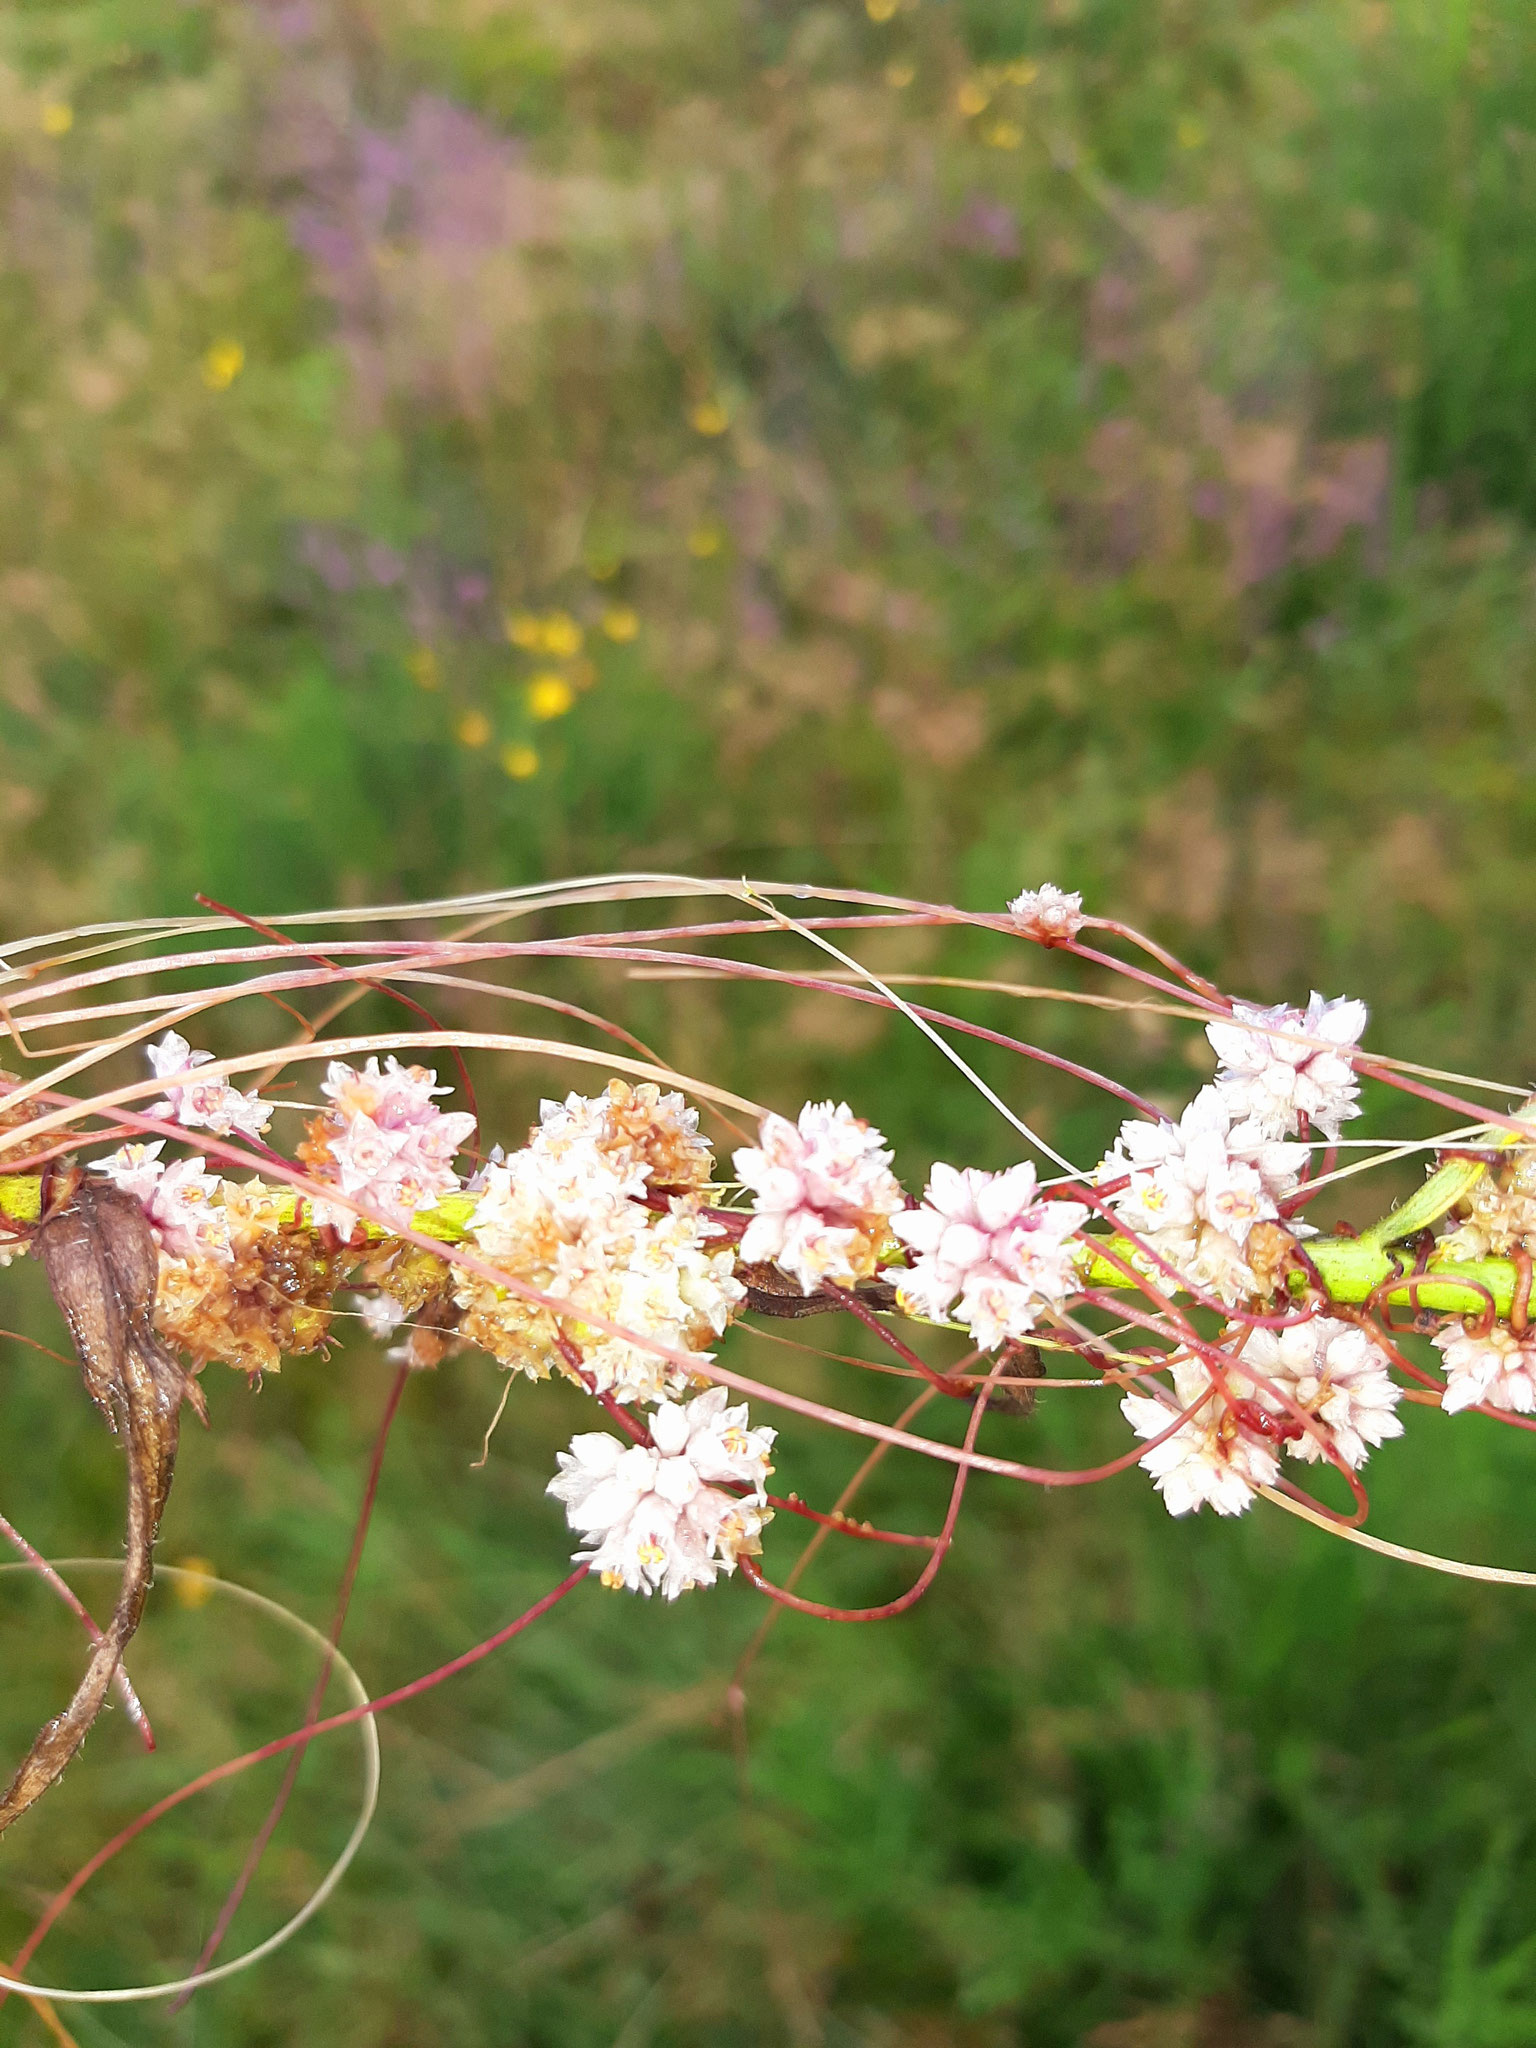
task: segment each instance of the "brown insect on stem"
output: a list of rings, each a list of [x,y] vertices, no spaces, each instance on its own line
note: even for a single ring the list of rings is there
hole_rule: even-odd
[[[62,1201],[37,1228],[35,1248],[75,1346],[86,1390],[125,1447],[129,1474],[124,1574],[114,1610],[68,1706],[42,1729],[0,1800],[0,1833],[30,1807],[59,1778],[94,1722],[143,1612],[152,1576],[154,1541],[171,1484],[184,1399],[204,1413],[197,1385],[153,1331],[159,1253],[148,1221],[135,1198],[109,1184],[70,1177]]]
[[[974,1389],[973,1398],[981,1399],[994,1411],[1024,1418],[1034,1415],[1039,1391],[1034,1384],[1019,1383],[1025,1376],[1029,1380],[1045,1377],[1044,1359],[1037,1345],[1011,1339],[1004,1346],[995,1369],[988,1380]]]
[[[846,1304],[836,1295],[829,1292],[803,1293],[790,1278],[770,1263],[740,1265],[737,1272],[747,1287],[745,1305],[751,1312],[781,1318],[800,1318],[839,1311]],[[890,1282],[866,1282],[857,1291],[857,1296],[867,1307],[886,1312],[896,1306],[896,1289]]]

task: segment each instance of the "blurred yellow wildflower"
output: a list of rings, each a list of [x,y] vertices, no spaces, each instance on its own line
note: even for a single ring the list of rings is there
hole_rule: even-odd
[[[1206,140],[1206,129],[1200,120],[1192,116],[1184,116],[1177,122],[1176,137],[1179,147],[1186,150],[1194,150],[1200,148]]]
[[[503,747],[500,756],[500,763],[505,773],[513,780],[526,780],[536,775],[540,766],[540,758],[536,749],[525,743],[514,743]]]
[[[1017,149],[1023,143],[1024,133],[1019,124],[1006,120],[999,120],[989,125],[984,135],[985,142],[992,147],[1005,150]]]
[[[429,646],[419,645],[411,650],[406,662],[408,671],[418,686],[424,690],[435,691],[442,687],[441,667],[435,650]]]
[[[583,643],[583,631],[578,622],[565,611],[551,612],[544,620],[539,643],[546,652],[559,656],[572,656],[579,652]]]
[[[189,1576],[174,1581],[174,1595],[178,1605],[191,1610],[201,1609],[214,1597],[217,1572],[215,1565],[206,1557],[191,1555],[176,1560],[179,1570]]]
[[[1004,67],[1002,75],[1008,83],[1021,86],[1027,86],[1035,82],[1039,75],[1039,64],[1033,60],[1021,59],[1010,63]]]
[[[468,710],[459,718],[456,728],[456,736],[462,744],[471,748],[483,747],[491,737],[491,723],[487,716],[480,710]]]
[[[900,0],[865,0],[866,13],[872,22],[885,23],[892,19],[897,11]]]
[[[65,101],[47,101],[42,107],[40,113],[40,125],[44,133],[51,137],[59,137],[69,132],[74,122],[73,108]]]
[[[602,628],[607,638],[616,643],[629,643],[637,637],[640,629],[639,615],[631,606],[617,605],[609,608],[603,615]]]
[[[575,700],[575,692],[569,681],[561,675],[550,673],[537,676],[527,686],[526,701],[530,716],[541,722],[559,718],[570,710]]]
[[[729,415],[724,406],[716,399],[708,399],[694,406],[690,414],[690,421],[695,431],[703,435],[713,437],[723,434],[729,427]]]
[[[991,93],[987,86],[978,79],[970,79],[962,84],[956,96],[956,104],[960,113],[968,118],[981,114],[990,103]]]
[[[245,349],[239,341],[231,339],[221,339],[210,346],[202,358],[201,367],[202,380],[209,391],[227,390],[241,373],[245,364]]]
[[[583,643],[583,629],[569,613],[558,610],[542,616],[526,611],[513,612],[505,617],[504,626],[507,638],[513,645],[528,651],[542,651],[562,657],[569,657],[579,652]]]
[[[884,73],[885,83],[894,89],[903,90],[912,83],[916,75],[916,66],[907,60],[894,60],[886,66]]]
[[[710,524],[702,524],[688,533],[686,544],[689,552],[697,559],[706,559],[718,553],[722,544],[722,536],[718,527]]]

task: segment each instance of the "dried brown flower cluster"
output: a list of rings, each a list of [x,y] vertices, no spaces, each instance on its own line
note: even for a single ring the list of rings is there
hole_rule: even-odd
[[[321,1233],[295,1221],[293,1200],[258,1180],[223,1185],[223,1215],[227,1223],[229,1259],[206,1255],[184,1260],[162,1252],[155,1310],[155,1328],[188,1355],[196,1371],[216,1361],[253,1375],[278,1370],[283,1355],[300,1355],[321,1349],[328,1335],[335,1292],[357,1264],[358,1255],[338,1244],[333,1233]]]

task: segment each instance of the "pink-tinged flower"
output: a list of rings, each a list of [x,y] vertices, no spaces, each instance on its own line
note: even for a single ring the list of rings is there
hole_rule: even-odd
[[[188,1260],[211,1257],[223,1263],[232,1259],[227,1218],[222,1203],[222,1183],[198,1156],[166,1164],[160,1159],[165,1140],[149,1144],[126,1144],[105,1158],[91,1163],[93,1168],[141,1202],[159,1245],[168,1256]]]
[[[409,1225],[416,1212],[459,1186],[451,1161],[476,1129],[473,1114],[439,1110],[432,1098],[452,1091],[438,1084],[433,1070],[402,1066],[391,1055],[381,1073],[376,1057],[360,1072],[340,1061],[331,1064],[321,1090],[333,1103],[329,1115],[310,1124],[308,1138],[298,1153],[315,1175],[396,1225]],[[316,1216],[347,1232],[355,1219],[352,1211],[337,1205],[316,1204]]]
[[[1403,1423],[1395,1412],[1402,1391],[1390,1376],[1386,1355],[1361,1327],[1335,1318],[1321,1317],[1276,1331],[1257,1327],[1247,1333],[1228,1380],[1236,1399],[1249,1399],[1275,1417],[1291,1455],[1310,1463],[1325,1457],[1325,1442],[1352,1468],[1359,1469],[1372,1448],[1403,1434]],[[1284,1404],[1245,1376],[1245,1366],[1272,1383],[1320,1426],[1322,1437],[1300,1427]]]
[[[1219,1515],[1230,1516],[1246,1512],[1258,1487],[1275,1484],[1280,1472],[1275,1451],[1260,1433],[1244,1428],[1199,1361],[1183,1354],[1172,1363],[1173,1394],[1169,1401],[1143,1395],[1127,1395],[1121,1402],[1122,1413],[1140,1438],[1153,1438],[1168,1430],[1178,1413],[1198,1401],[1203,1388],[1209,1395],[1164,1443],[1155,1444],[1138,1462],[1150,1474],[1170,1513],[1178,1517],[1210,1504]]]
[[[1054,884],[1044,883],[1038,889],[1024,891],[1009,903],[1009,909],[1024,935],[1046,946],[1066,944],[1075,939],[1085,922],[1081,893],[1064,891]]]
[[[1105,1197],[1123,1228],[1139,1237],[1184,1278],[1231,1301],[1253,1290],[1256,1281],[1243,1260],[1243,1248],[1254,1222],[1277,1217],[1280,1201],[1294,1191],[1307,1148],[1271,1142],[1253,1123],[1234,1121],[1232,1105],[1221,1091],[1208,1086],[1195,1097],[1177,1124],[1127,1120],[1115,1148],[1098,1167],[1099,1184],[1127,1183]]]
[[[1518,1335],[1506,1325],[1495,1324],[1486,1335],[1470,1335],[1463,1325],[1454,1324],[1439,1332],[1432,1340],[1443,1354],[1448,1382],[1440,1404],[1447,1413],[1485,1404],[1499,1410],[1526,1413],[1536,1412],[1536,1326]]]
[[[935,1163],[922,1205],[893,1217],[892,1229],[918,1256],[910,1271],[899,1278],[900,1299],[920,1314],[943,1319],[959,1298],[953,1317],[969,1328],[981,1348],[992,1350],[1009,1338],[1026,1337],[1043,1309],[1059,1306],[1075,1286],[1069,1239],[1091,1213],[1081,1204],[1039,1198],[1034,1165],[1025,1162],[998,1174]]]
[[[437,1108],[433,1098],[452,1093],[450,1086],[438,1083],[436,1071],[417,1066],[405,1067],[391,1054],[381,1071],[377,1057],[371,1056],[361,1071],[341,1061],[331,1061],[320,1091],[333,1103],[333,1115],[344,1120],[362,1114],[387,1130],[415,1128],[436,1130],[445,1114]],[[474,1126],[472,1117],[462,1135],[467,1137]],[[464,1112],[453,1119],[462,1127]]]
[[[906,1206],[880,1132],[853,1114],[846,1104],[807,1103],[795,1124],[771,1112],[761,1122],[758,1147],[738,1149],[733,1158],[738,1179],[754,1192],[754,1215],[741,1241],[741,1258],[748,1263],[773,1261],[811,1293],[827,1282],[847,1287],[870,1277],[891,1246],[891,1218]]]
[[[568,1452],[557,1454],[561,1470],[546,1490],[565,1506],[569,1523],[589,1546],[575,1552],[576,1561],[591,1562],[607,1585],[673,1599],[690,1587],[712,1585],[720,1572],[732,1573],[741,1553],[756,1554],[761,1527],[772,1517],[766,1506],[765,1485],[775,1430],[749,1428],[746,1405],[728,1409],[725,1389],[716,1387],[684,1405],[664,1401],[649,1419],[654,1447],[628,1445],[602,1432],[577,1434]],[[748,1487],[745,1497],[721,1489],[732,1484]]]
[[[1216,1084],[1230,1104],[1234,1121],[1250,1120],[1267,1138],[1294,1135],[1303,1117],[1330,1138],[1337,1139],[1341,1122],[1359,1114],[1358,1085],[1351,1062],[1369,1017],[1364,1002],[1343,998],[1326,1000],[1314,991],[1305,1011],[1284,1006],[1265,1008],[1235,1003],[1231,1020],[1207,1024],[1207,1036],[1220,1061]]]
[[[102,1174],[117,1187],[133,1195],[147,1208],[155,1189],[166,1170],[166,1163],[160,1158],[167,1140],[160,1139],[146,1143],[126,1143],[102,1159],[91,1162],[91,1170]]]
[[[166,1098],[149,1107],[148,1115],[171,1119],[189,1128],[206,1128],[219,1137],[237,1133],[258,1137],[271,1121],[272,1107],[262,1102],[257,1092],[243,1093],[222,1076],[201,1081],[190,1081],[168,1088]],[[211,1052],[191,1049],[186,1039],[170,1030],[158,1042],[145,1048],[155,1078],[163,1081],[213,1062]]]

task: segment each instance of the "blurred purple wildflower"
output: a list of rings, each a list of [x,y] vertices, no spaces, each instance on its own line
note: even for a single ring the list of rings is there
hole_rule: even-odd
[[[970,198],[951,226],[948,238],[954,245],[977,254],[992,256],[1004,260],[1017,259],[1021,248],[1018,224],[1012,209],[995,199],[978,192]]]

